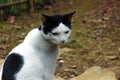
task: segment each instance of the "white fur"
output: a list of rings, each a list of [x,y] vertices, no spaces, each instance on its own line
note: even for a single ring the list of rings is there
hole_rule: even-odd
[[[61,34],[57,36],[51,36],[52,38],[52,40],[49,40],[47,35],[46,35],[41,31],[37,30],[39,29],[34,29],[30,32],[29,33],[26,37],[24,41],[13,49],[10,53],[11,55],[14,52],[19,54],[23,56],[24,58],[24,63],[21,69],[16,75],[16,80],[54,80],[54,76],[56,60],[58,53],[59,49],[57,43],[60,43],[61,40],[65,40],[66,41],[68,37],[69,36],[71,31],[70,30],[70,29],[66,27],[66,26],[61,23],[60,22],[59,27],[58,27],[53,30],[53,32],[58,32]],[[63,33],[67,30],[69,30],[70,31],[69,34],[65,34]],[[56,43],[51,42],[54,38],[55,42]],[[49,37],[50,39],[50,36]]]

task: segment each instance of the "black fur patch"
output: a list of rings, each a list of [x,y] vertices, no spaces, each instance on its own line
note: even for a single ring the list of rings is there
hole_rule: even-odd
[[[15,74],[19,72],[22,67],[24,63],[23,58],[21,55],[14,53],[11,54],[7,56],[9,57],[7,57],[3,66],[2,80],[16,80],[15,75]]]
[[[62,23],[68,27],[69,28],[71,28],[71,22],[68,22],[64,16],[60,15],[54,15],[52,16],[48,16],[46,20],[46,21],[43,26],[44,26],[43,29],[44,33],[46,34],[50,32],[55,28],[58,27],[59,24]]]
[[[41,31],[41,26],[39,26],[38,29],[39,30]]]

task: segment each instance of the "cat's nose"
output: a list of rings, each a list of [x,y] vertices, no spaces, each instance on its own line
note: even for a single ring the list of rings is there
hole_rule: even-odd
[[[62,40],[61,43],[65,43],[65,40]]]

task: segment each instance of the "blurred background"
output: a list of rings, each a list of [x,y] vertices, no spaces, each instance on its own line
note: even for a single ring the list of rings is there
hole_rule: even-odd
[[[63,46],[61,46],[61,51],[59,57],[58,56],[57,69],[55,75],[58,76],[62,77],[67,80],[68,79],[72,78],[79,75],[84,72],[84,71],[90,67],[95,66],[99,66],[112,70],[115,74],[118,80],[120,80],[120,0],[0,0],[0,60],[4,59],[11,49],[14,48],[17,44],[21,43],[28,32],[32,29],[40,26],[40,14],[52,15],[55,14],[64,14],[75,10],[77,11],[75,15],[73,16],[72,25],[72,34],[67,44]],[[62,66],[61,64],[62,61]]]

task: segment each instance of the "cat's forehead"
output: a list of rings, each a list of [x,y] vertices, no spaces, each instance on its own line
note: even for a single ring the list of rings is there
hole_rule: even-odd
[[[58,23],[60,24],[51,31],[53,32],[62,32],[69,31],[71,29],[69,28],[61,22],[62,23]]]
[[[56,19],[57,17],[57,19],[62,17],[62,15],[57,14],[49,16],[51,18]]]
[[[61,15],[51,15],[53,16],[49,16],[49,20],[51,21],[59,24],[59,23],[64,21],[63,18],[63,16]]]

